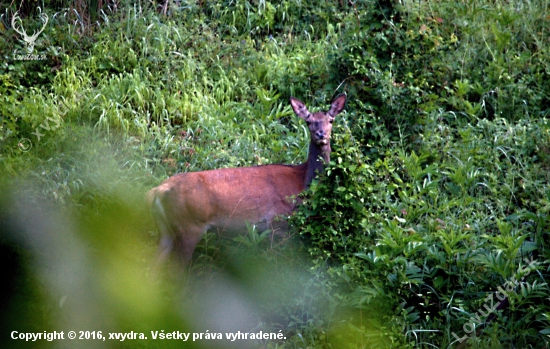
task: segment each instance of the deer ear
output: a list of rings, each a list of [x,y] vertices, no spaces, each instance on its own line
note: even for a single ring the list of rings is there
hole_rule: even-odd
[[[332,103],[328,113],[330,117],[334,118],[344,109],[347,97],[345,93],[344,93],[335,98],[335,99]]]
[[[291,97],[290,98],[290,103],[296,115],[305,120],[309,118],[310,114],[307,108],[303,102],[295,98]]]

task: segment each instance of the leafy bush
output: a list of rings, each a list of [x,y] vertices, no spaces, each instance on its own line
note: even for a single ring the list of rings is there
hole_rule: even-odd
[[[365,232],[372,208],[376,207],[376,198],[372,198],[372,183],[375,179],[372,168],[363,162],[358,144],[353,141],[349,129],[342,133],[344,127],[339,123],[333,130],[334,136],[332,141],[334,149],[331,156],[331,160],[320,180],[313,182],[309,190],[304,194],[303,205],[299,206],[291,221],[292,225],[298,228],[298,232],[309,240],[311,244],[310,254],[315,258],[320,258],[321,262],[326,258],[344,261],[362,247],[373,243],[369,233]]]
[[[547,4],[536,2],[511,2],[494,6],[485,6],[473,3],[458,4],[446,2],[435,8],[425,1],[396,5],[390,2],[357,2],[354,12],[349,12],[345,20],[346,26],[343,32],[342,54],[335,67],[346,75],[351,88],[357,93],[358,101],[356,107],[367,113],[375,113],[395,138],[412,137],[419,132],[418,126],[433,110],[457,111],[459,117],[469,120],[474,116],[491,119],[502,118],[511,121],[530,116],[548,116],[549,108],[546,82],[542,77],[548,73],[548,65],[542,58],[547,47],[542,36],[545,32],[543,14]],[[355,135],[360,139],[381,139],[367,130]]]
[[[529,133],[545,139],[548,128],[546,119],[523,120],[513,125],[502,119],[494,121],[479,119],[474,125],[433,113],[420,136],[421,140],[415,147],[420,154],[394,151],[370,165],[358,161],[359,148],[353,142],[344,145],[336,132],[334,142],[337,146],[325,176],[305,194],[304,204],[294,216],[292,222],[306,239],[317,268],[325,269],[351,291],[342,300],[342,306],[366,310],[374,304],[385,304],[395,311],[383,321],[396,327],[398,332],[409,334],[407,340],[435,342],[449,345],[457,340],[451,333],[464,337],[465,332],[451,324],[460,322],[469,330],[472,317],[497,287],[522,277],[530,261],[537,261],[526,277],[509,289],[507,301],[519,305],[496,312],[499,319],[516,318],[531,319],[523,324],[504,322],[488,331],[503,343],[519,343],[524,346],[539,343],[540,335],[532,332],[532,321],[542,320],[540,309],[535,310],[530,304],[541,304],[548,292],[547,277],[541,273],[548,258],[548,250],[545,241],[548,214],[526,197],[546,197],[548,189],[533,173],[544,173],[538,160],[530,155],[538,148]],[[471,343],[491,343],[490,334],[484,340],[480,334]],[[355,325],[361,316],[348,320]],[[546,324],[537,328],[543,334]],[[504,333],[517,333],[504,339]]]
[[[0,162],[4,192],[14,188],[21,196],[29,198],[28,209],[44,199],[76,223],[71,236],[84,240],[83,257],[69,266],[86,263],[95,277],[88,290],[106,302],[98,302],[117,331],[144,327],[127,317],[139,302],[148,326],[189,328],[186,299],[200,299],[204,290],[235,288],[253,305],[257,329],[286,332],[287,341],[256,343],[264,347],[450,347],[467,335],[465,343],[479,347],[546,347],[549,341],[548,274],[550,192],[548,182],[550,139],[549,113],[547,3],[543,1],[491,3],[485,1],[439,2],[335,1],[313,4],[297,1],[168,2],[166,14],[157,13],[159,2],[105,2],[97,22],[88,22],[75,1],[56,9],[58,2],[44,1],[50,20],[35,47],[46,61],[16,61],[11,53],[25,47],[10,27],[13,6],[0,19],[2,58],[0,65]],[[333,154],[324,174],[302,196],[303,203],[289,221],[299,240],[281,245],[251,227],[246,235],[228,243],[209,234],[196,251],[190,282],[182,292],[178,280],[143,283],[156,242],[139,204],[146,189],[177,172],[272,163],[298,163],[307,157],[307,129],[288,107],[288,96],[298,97],[315,109],[343,90],[349,94],[346,112],[334,123]],[[56,323],[63,297],[26,297],[21,305],[43,309],[41,323]],[[42,283],[38,293],[26,273],[16,272],[30,294],[60,294]],[[41,261],[45,253],[11,242],[2,244],[18,257],[21,249]],[[48,264],[56,281],[72,280],[72,276]],[[50,274],[30,266],[28,272],[49,278]],[[501,301],[488,313],[486,301]],[[122,289],[138,290],[129,296]]]

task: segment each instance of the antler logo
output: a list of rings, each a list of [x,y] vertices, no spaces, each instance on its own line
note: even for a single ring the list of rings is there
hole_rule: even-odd
[[[34,50],[35,42],[38,36],[45,28],[48,22],[48,17],[46,13],[41,13],[39,17],[43,24],[42,28],[37,32],[33,32],[33,34],[29,36],[24,29],[22,25],[22,21],[17,12],[16,11],[11,21],[12,27],[16,32],[23,36],[23,40],[24,40],[27,46],[27,50],[28,54],[32,54]],[[18,20],[19,23],[15,22]]]

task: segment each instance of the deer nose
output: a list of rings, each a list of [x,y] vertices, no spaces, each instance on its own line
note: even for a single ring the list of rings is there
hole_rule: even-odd
[[[318,131],[317,130],[316,135],[319,139],[323,139],[325,136],[324,132],[322,131]]]

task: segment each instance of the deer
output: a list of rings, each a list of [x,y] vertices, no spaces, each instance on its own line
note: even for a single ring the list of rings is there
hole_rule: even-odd
[[[11,22],[13,30],[23,36],[23,39],[27,45],[27,50],[28,54],[32,54],[34,50],[35,42],[38,36],[45,28],[48,22],[48,17],[46,13],[41,13],[39,17],[43,24],[42,28],[37,31],[34,31],[32,35],[28,35],[22,25],[22,21],[17,11],[13,15]],[[19,26],[17,26],[16,20],[19,20]]]
[[[218,234],[228,233],[235,234],[247,232],[247,225],[257,226],[258,231],[271,230],[271,234],[282,236],[287,229],[287,222],[278,218],[292,214],[297,204],[295,198],[309,187],[315,177],[324,171],[324,167],[330,160],[331,148],[330,141],[333,121],[337,115],[343,111],[347,97],[342,93],[333,100],[328,111],[311,113],[303,102],[295,98],[290,97],[290,104],[295,114],[306,122],[310,136],[309,152],[306,162],[297,165],[273,164],[248,167],[230,168],[180,173],[170,177],[147,193],[147,199],[152,215],[160,234],[160,238],[156,261],[158,267],[170,254],[176,245],[183,266],[188,265],[197,245],[206,231],[217,229]]]

